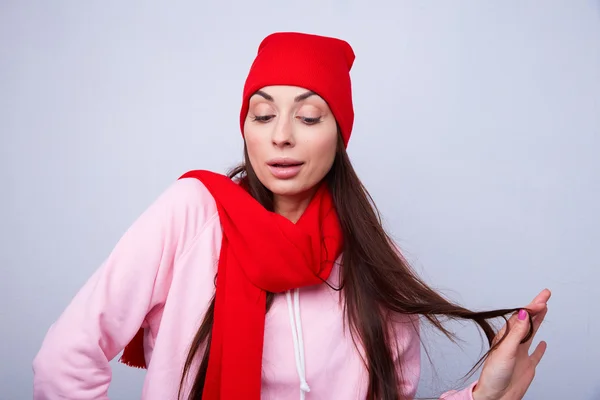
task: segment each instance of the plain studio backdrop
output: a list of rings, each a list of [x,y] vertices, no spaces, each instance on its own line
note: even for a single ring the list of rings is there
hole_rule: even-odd
[[[381,210],[387,228],[425,279],[452,299],[475,310],[524,306],[545,286],[553,290],[548,317],[538,336],[550,344],[526,399],[600,400],[600,304],[598,247],[600,233],[600,4],[596,1],[371,1],[345,0],[198,2],[45,1],[3,1],[0,6],[0,173],[2,192],[0,199],[0,269],[0,399],[17,400],[32,398],[32,362],[46,331],[140,213],[181,174],[191,169],[210,169],[223,172],[242,159],[242,145],[238,117],[243,83],[261,38],[274,31],[301,31],[345,38],[358,55],[352,72],[356,122],[348,150],[356,169]],[[423,352],[423,371],[419,396],[431,396],[465,384],[461,379],[480,357],[484,342],[472,324],[452,324],[463,342],[455,345],[427,328],[423,339],[432,361]],[[114,359],[111,399],[139,399],[144,373],[118,364]]]

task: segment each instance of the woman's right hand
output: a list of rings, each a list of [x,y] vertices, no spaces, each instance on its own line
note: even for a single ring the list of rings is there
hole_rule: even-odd
[[[496,337],[497,342],[505,333],[508,325],[509,331],[508,335],[500,345],[492,352],[484,363],[482,372],[479,380],[473,391],[473,400],[515,400],[522,399],[534,378],[535,370],[546,350],[546,342],[541,341],[530,356],[529,352],[532,342],[547,312],[547,302],[551,295],[550,290],[546,289],[539,293],[527,308],[531,313],[533,324],[533,333],[529,340],[521,344],[522,339],[527,335],[529,327],[529,320],[527,311],[523,310],[512,316]]]

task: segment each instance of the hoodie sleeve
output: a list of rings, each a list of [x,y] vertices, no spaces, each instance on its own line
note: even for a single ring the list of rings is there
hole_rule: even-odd
[[[195,179],[183,179],[177,181],[160,196],[132,225],[121,238],[109,256],[78,292],[58,319],[47,332],[40,349],[33,362],[34,380],[34,400],[76,399],[80,400],[97,399],[106,399],[112,374],[109,362],[121,352],[144,324],[148,312],[165,301],[170,285],[174,263],[201,230],[203,226],[217,211],[212,197],[203,185]]]
[[[420,329],[418,318],[414,318],[404,317],[400,323],[396,325],[397,348],[400,349],[396,361],[401,367],[402,371],[399,376],[399,381],[401,385],[401,392],[410,398],[415,398],[420,377],[420,354],[421,350]],[[473,400],[473,389],[477,382],[473,382],[463,390],[451,390],[444,393],[438,398],[441,400]]]
[[[440,398],[442,400],[473,400],[473,390],[477,382],[473,382],[466,388],[460,391],[456,390],[449,391],[443,394]]]

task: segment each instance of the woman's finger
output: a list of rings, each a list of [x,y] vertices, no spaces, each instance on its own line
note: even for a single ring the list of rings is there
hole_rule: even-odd
[[[548,307],[545,307],[542,311],[533,317],[533,326],[532,324],[533,330],[533,335],[535,335],[539,329],[543,322],[548,311]]]
[[[551,296],[551,291],[548,289],[544,289],[534,298],[528,307],[532,307],[537,308],[536,305],[539,304],[543,304],[545,305],[547,303]]]
[[[544,311],[547,307],[546,303],[551,296],[550,290],[544,289],[539,293],[527,307],[529,313],[534,319],[539,313]],[[495,344],[504,336],[508,326],[509,332],[517,319],[519,313],[515,313],[510,317],[508,318],[506,322],[496,335],[492,343]]]
[[[533,303],[546,303],[550,298],[552,294],[550,290],[546,288],[545,288],[536,296],[532,302]]]
[[[545,353],[547,347],[547,343],[545,341],[541,341],[536,347],[533,353],[531,354],[530,359],[534,365],[534,369],[538,365],[542,358]]]
[[[544,289],[538,294],[526,308],[528,309],[532,317],[543,311],[547,307],[547,303],[551,296],[550,290]]]
[[[518,318],[518,312],[514,312],[506,321],[506,322],[498,332],[495,337],[493,341],[493,344],[497,343],[500,339],[504,337],[505,334],[507,329],[511,331],[513,326],[516,322]]]
[[[543,322],[548,310],[546,306],[540,313],[539,313],[533,317],[532,318],[532,333],[529,339],[524,344],[526,348],[527,349],[524,350],[528,352],[530,348],[534,338],[536,335],[540,327]]]
[[[526,307],[525,308],[531,316],[532,318],[534,317],[544,310],[547,306],[545,303],[539,303],[535,304],[531,304]]]
[[[522,309],[517,314],[511,317],[508,324],[509,330],[504,341],[500,344],[499,348],[511,355],[516,353],[523,338],[527,335],[529,327],[529,317],[526,310]]]

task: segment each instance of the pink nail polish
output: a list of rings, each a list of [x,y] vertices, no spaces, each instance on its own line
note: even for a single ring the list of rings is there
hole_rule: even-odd
[[[522,309],[521,309],[518,314],[518,319],[521,320],[521,321],[526,319],[527,315],[527,314],[526,310]]]

